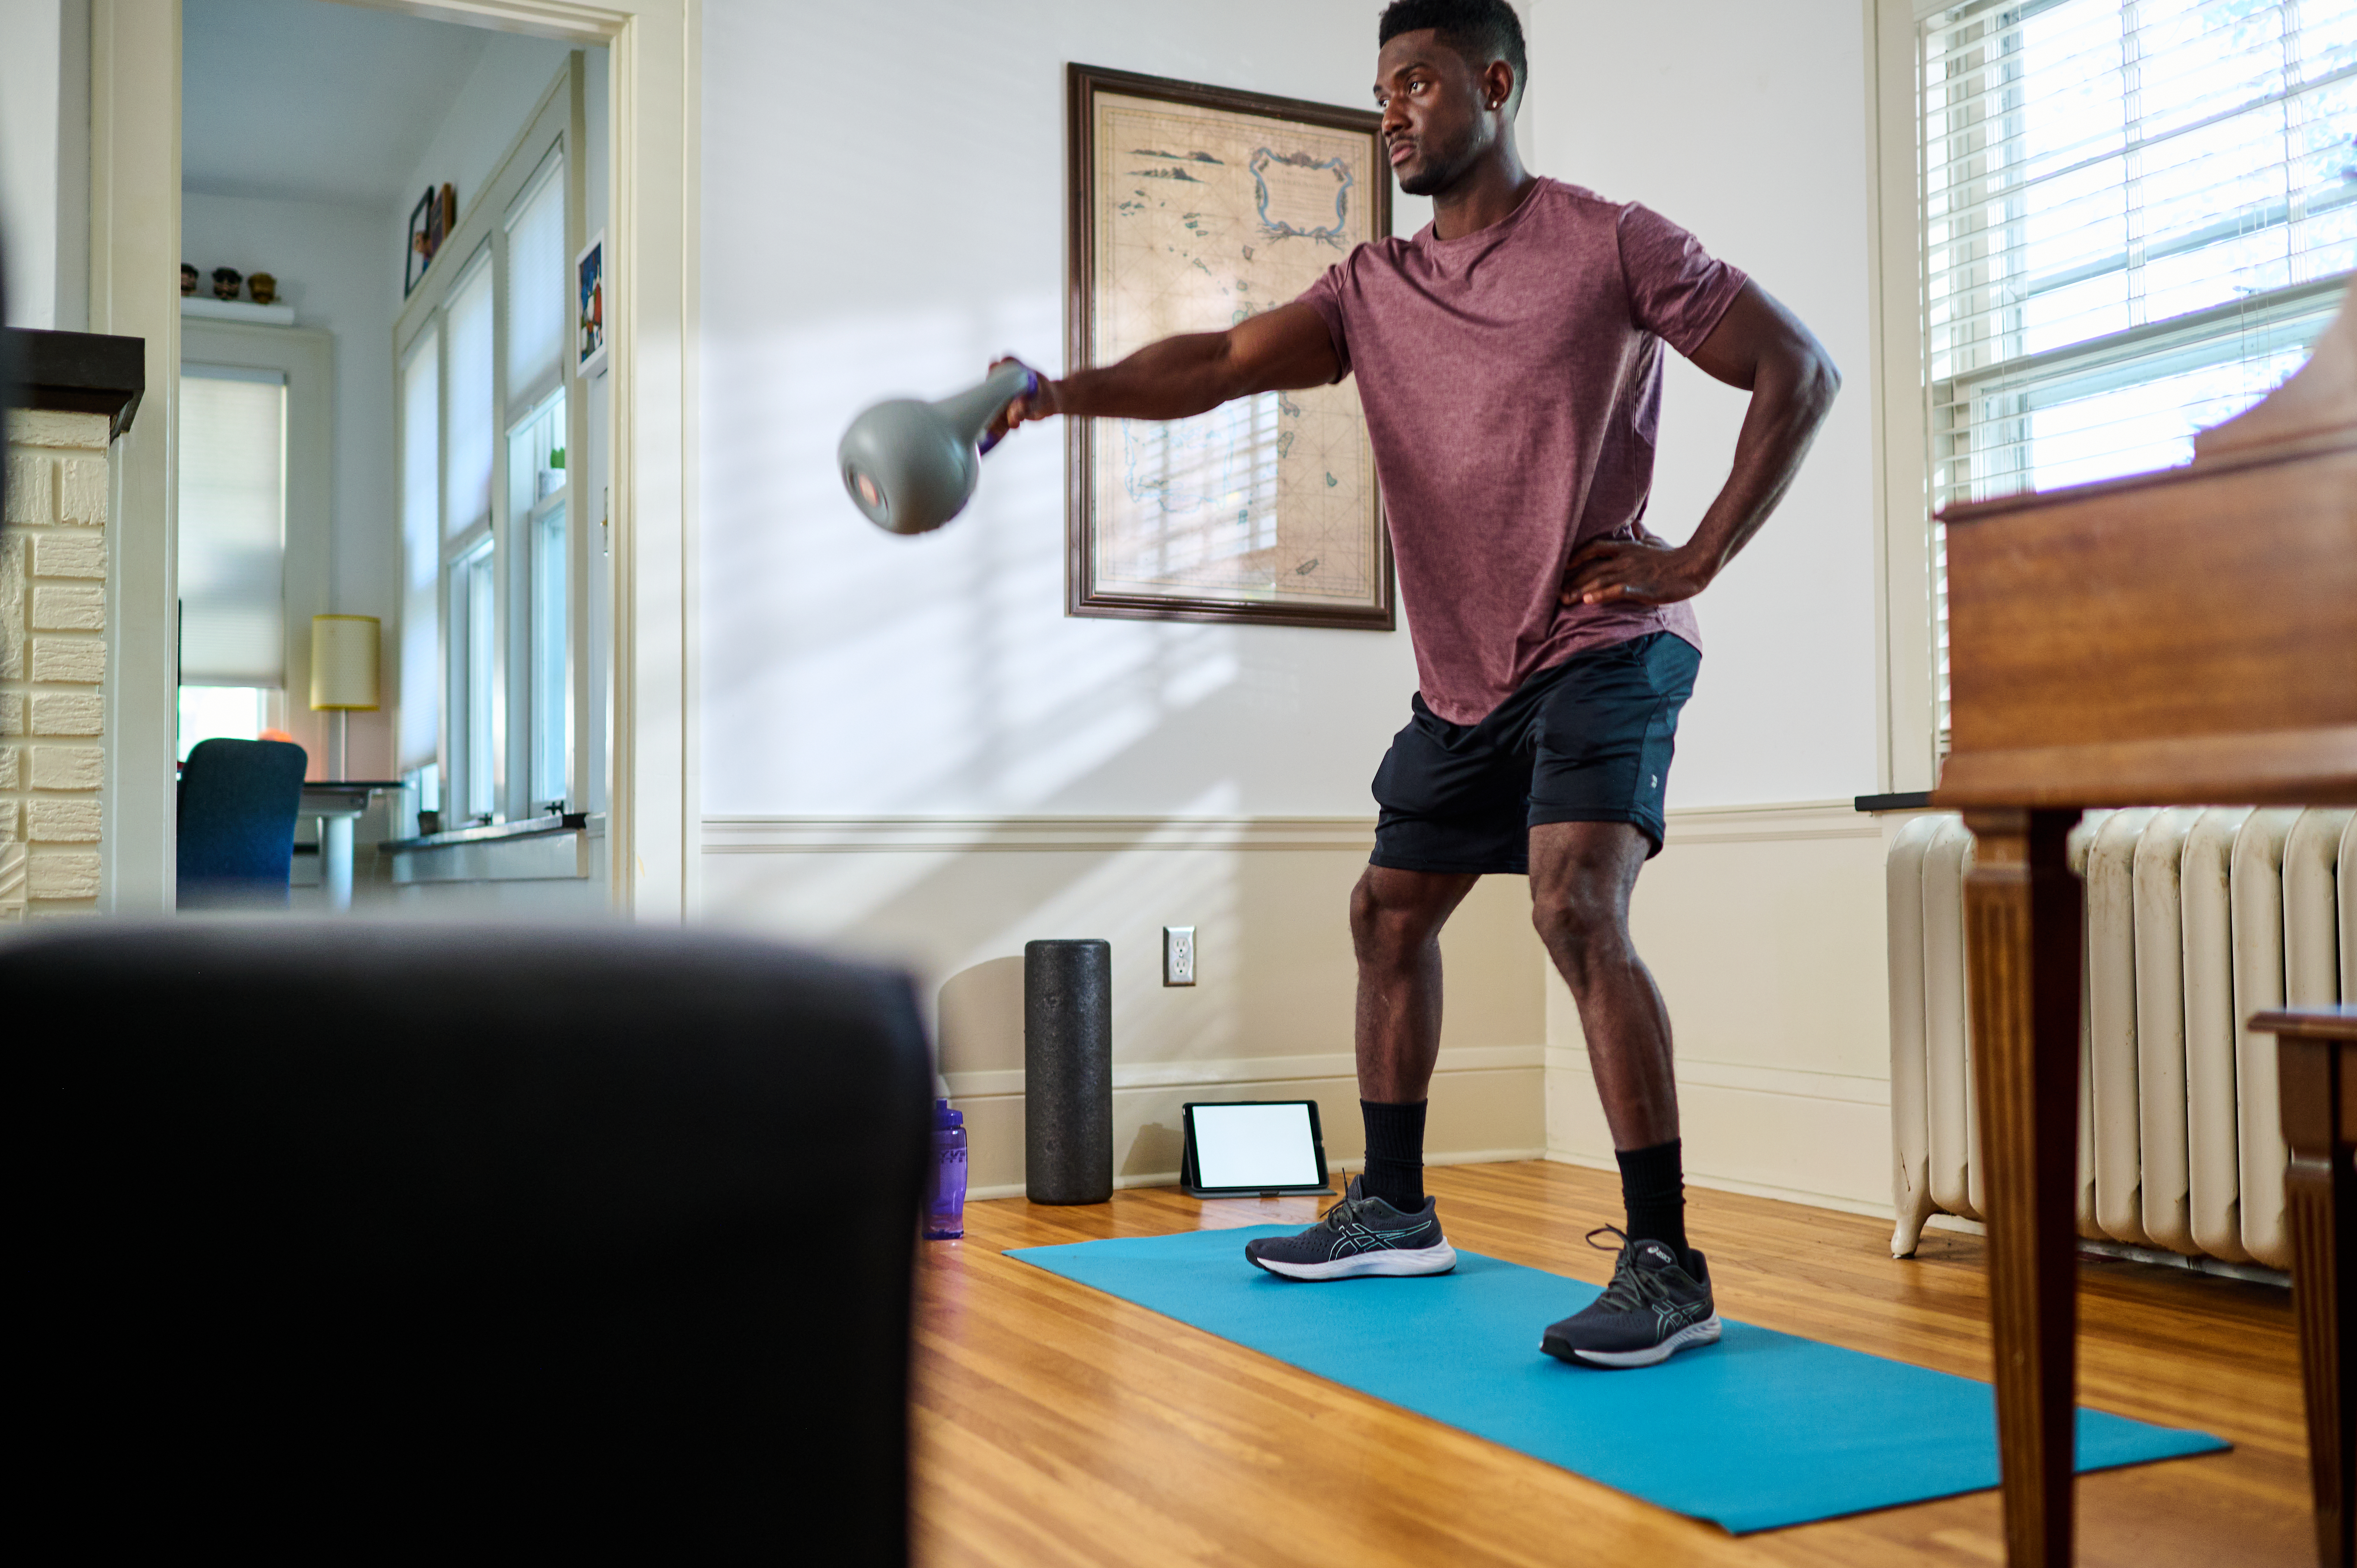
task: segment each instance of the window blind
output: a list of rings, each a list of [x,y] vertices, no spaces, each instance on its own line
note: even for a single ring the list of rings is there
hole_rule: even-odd
[[[402,370],[401,473],[403,585],[399,682],[399,765],[404,770],[434,764],[438,757],[440,660],[439,412],[438,394],[440,334],[431,328],[420,335]]]
[[[495,438],[494,315],[493,275],[487,245],[470,274],[455,287],[445,315],[447,338],[446,493],[443,521],[447,537],[456,539],[489,517]]]
[[[567,256],[565,246],[564,160],[561,152],[549,155],[508,218],[507,391],[511,404],[533,402],[555,382],[567,334]]]
[[[189,686],[285,687],[284,542],[285,537],[285,381],[282,373],[191,365],[184,368],[180,381],[178,527],[180,683]]]
[[[2190,457],[2192,434],[2247,408],[2298,368],[2336,308],[2357,258],[2357,0],[1977,0],[1930,11],[1920,26],[1922,301],[1932,505],[2073,484],[2170,466]],[[1934,535],[1934,569],[1943,745],[1947,686],[1944,541]]]

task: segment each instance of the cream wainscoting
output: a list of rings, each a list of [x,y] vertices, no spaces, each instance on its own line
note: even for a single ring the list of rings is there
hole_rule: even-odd
[[[944,1088],[968,1114],[977,1193],[1016,1193],[1022,1183],[1022,945],[1036,937],[1105,937],[1114,947],[1115,1176],[1128,1187],[1176,1180],[1180,1104],[1191,1099],[1311,1098],[1318,1101],[1330,1161],[1354,1164],[1362,1154],[1351,1054],[1352,966],[1345,900],[1372,843],[1371,818],[760,818],[705,819],[702,905],[707,919],[898,961],[914,970],[936,1024]],[[1513,879],[1490,878],[1448,929],[1448,1009],[1429,1133],[1436,1161],[1534,1157],[1544,1147],[1543,953],[1529,926],[1525,890]],[[1188,924],[1198,928],[1198,984],[1176,989],[1160,984],[1160,927]]]
[[[1367,818],[705,818],[702,877],[706,918],[911,967],[937,1027],[944,1089],[970,1117],[977,1191],[1018,1191],[1022,1174],[1022,944],[1034,937],[1105,936],[1114,945],[1116,1173],[1124,1186],[1175,1179],[1179,1104],[1195,1098],[1315,1097],[1338,1165],[1361,1155],[1350,1045],[1353,973],[1343,905],[1372,840]],[[1881,1215],[1889,1208],[1888,1029],[1883,871],[1886,822],[1828,802],[1672,811],[1668,848],[1640,881],[1633,918],[1639,944],[1668,997],[1677,1033],[1684,1131],[1695,1182]],[[1546,1155],[1609,1168],[1612,1162],[1575,1010],[1533,935],[1519,879],[1487,878],[1445,933],[1448,1008],[1429,1141],[1435,1163]],[[1160,985],[1159,927],[1197,926],[1200,983],[1190,989]]]
[[[1863,816],[1846,800],[1749,808],[1683,809],[1670,811],[1666,849],[1641,878],[1631,914],[1635,939],[1667,999],[1674,1029],[1687,1176],[1696,1185],[1783,1197],[1863,1213],[1889,1213],[1889,1037],[1884,871],[1885,840],[1902,819]],[[1610,1167],[1613,1148],[1597,1104],[1579,1023],[1566,989],[1547,974],[1548,1155],[1571,1163]]]

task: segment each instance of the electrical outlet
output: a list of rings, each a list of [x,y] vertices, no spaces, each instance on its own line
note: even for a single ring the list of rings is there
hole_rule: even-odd
[[[1164,981],[1165,986],[1191,986],[1195,984],[1196,951],[1194,926],[1167,927],[1163,928]]]

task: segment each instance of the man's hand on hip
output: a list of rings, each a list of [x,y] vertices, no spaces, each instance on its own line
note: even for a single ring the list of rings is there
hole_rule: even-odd
[[[1575,551],[1566,566],[1559,596],[1560,604],[1663,604],[1694,597],[1706,586],[1710,576],[1687,547],[1674,546],[1640,526],[1635,539],[1595,539]]]

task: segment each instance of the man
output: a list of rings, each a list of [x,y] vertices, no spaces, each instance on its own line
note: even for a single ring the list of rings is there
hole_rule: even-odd
[[[1349,911],[1359,966],[1355,1043],[1368,1164],[1345,1197],[1308,1231],[1246,1245],[1254,1264],[1297,1280],[1445,1273],[1456,1260],[1422,1185],[1422,1135],[1441,1026],[1440,929],[1482,874],[1528,874],[1537,929],[1575,998],[1621,1171],[1627,1219],[1612,1283],[1591,1306],[1544,1331],[1547,1353],[1596,1365],[1647,1365],[1719,1335],[1706,1260],[1687,1245],[1669,1018],[1627,929],[1628,901],[1642,863],[1662,847],[1664,789],[1677,717],[1699,667],[1698,631],[1689,604],[1762,525],[1792,479],[1838,386],[1838,372],[1810,332],[1763,291],[1658,214],[1524,171],[1512,133],[1527,63],[1520,25],[1505,0],[1394,0],[1380,19],[1376,94],[1388,158],[1404,191],[1434,198],[1434,221],[1415,236],[1361,245],[1295,302],[1218,332],[1165,338],[1110,368],[1080,371],[1009,406],[1007,424],[1059,414],[1184,418],[1241,395],[1358,379],[1417,659],[1421,691],[1374,779],[1378,842]],[[1663,341],[1717,379],[1752,393],[1730,476],[1686,542],[1673,547],[1641,527],[1651,483]]]

